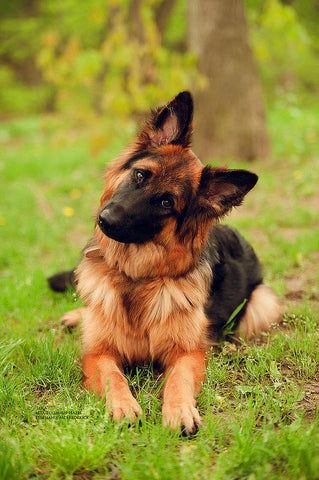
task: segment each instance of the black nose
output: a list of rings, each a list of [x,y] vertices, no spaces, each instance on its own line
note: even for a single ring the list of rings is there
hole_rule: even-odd
[[[123,214],[123,208],[119,205],[108,205],[102,209],[98,215],[97,222],[102,231],[107,234],[118,227],[121,223]]]
[[[99,213],[98,218],[98,224],[102,231],[106,233],[111,227],[115,224],[116,220],[110,209],[105,208]]]

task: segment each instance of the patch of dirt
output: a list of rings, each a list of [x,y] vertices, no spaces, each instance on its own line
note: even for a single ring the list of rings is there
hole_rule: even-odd
[[[305,417],[309,420],[313,420],[316,416],[319,411],[319,381],[309,383],[305,384],[304,389],[304,398],[297,402],[298,408],[305,410]]]
[[[301,231],[297,228],[292,228],[284,227],[286,228],[281,228],[281,232],[283,236],[286,240],[291,241],[295,239],[300,232]]]
[[[316,211],[318,210],[319,200],[319,194],[314,194],[310,196],[306,196],[300,199],[299,202],[302,207],[311,208],[313,208],[315,212]]]
[[[315,304],[315,310],[319,309],[319,305],[316,305],[319,301],[319,290],[317,280],[317,273],[319,269],[319,253],[310,258],[302,262],[302,265],[296,268],[287,275],[286,282],[287,291],[285,295],[286,300],[290,301],[293,307],[302,301],[306,300]]]
[[[285,296],[286,299],[288,300],[295,301],[302,300],[304,296],[304,290],[297,290],[295,291],[289,291]]]
[[[306,272],[300,272],[300,274],[287,279],[286,282],[287,290],[288,290],[286,294],[285,293],[285,298],[289,300],[301,300],[304,296],[306,292],[307,277],[305,273]]]
[[[252,227],[249,231],[249,237],[252,244],[256,251],[260,255],[263,250],[269,250],[270,248],[271,241],[269,238],[268,234],[263,230],[259,228],[257,228]],[[245,236],[245,232],[243,232],[244,238]]]

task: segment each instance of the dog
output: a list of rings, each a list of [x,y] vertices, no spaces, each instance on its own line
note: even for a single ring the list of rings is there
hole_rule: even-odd
[[[218,223],[234,207],[241,204],[245,196],[256,184],[258,175],[246,170],[204,166],[191,149],[193,102],[191,94],[185,91],[180,93],[167,104],[153,112],[133,143],[112,162],[105,175],[105,186],[100,200],[93,237],[83,251],[83,257],[75,273],[65,272],[50,279],[51,288],[63,291],[67,281],[76,283],[78,291],[86,307],[67,313],[63,318],[63,323],[73,327],[82,316],[84,384],[87,388],[105,397],[107,409],[115,420],[127,419],[132,422],[143,412],[132,394],[122,369],[124,365],[143,364],[152,361],[158,361],[165,373],[163,393],[163,424],[173,429],[182,429],[183,433],[194,434],[202,422],[194,400],[205,377],[205,359],[210,347],[223,338],[225,327],[233,316],[233,336],[251,338],[268,329],[281,318],[281,306],[276,294],[263,283],[261,265],[252,248],[236,230]]]

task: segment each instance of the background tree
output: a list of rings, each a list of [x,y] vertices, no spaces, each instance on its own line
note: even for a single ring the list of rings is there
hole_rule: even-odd
[[[265,124],[265,114],[261,88],[257,74],[253,54],[248,41],[248,31],[243,1],[239,0],[190,0],[188,4],[189,48],[198,58],[200,72],[206,75],[207,81],[206,88],[197,91],[195,96],[197,107],[195,138],[195,147],[201,158],[210,158],[215,157],[226,158],[233,157],[251,160],[257,157],[265,157],[269,151],[269,142]]]

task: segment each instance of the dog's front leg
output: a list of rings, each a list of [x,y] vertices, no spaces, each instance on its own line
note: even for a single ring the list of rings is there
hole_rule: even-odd
[[[126,417],[129,421],[134,421],[136,417],[142,414],[141,408],[133,396],[129,388],[128,382],[119,367],[120,363],[115,356],[110,353],[101,355],[89,354],[84,357],[83,367],[85,379],[84,384],[90,390],[94,390],[99,394],[106,397],[106,407],[116,422]]]
[[[205,351],[195,351],[190,353],[181,353],[175,356],[170,362],[166,371],[167,377],[164,388],[163,417],[163,424],[173,429],[182,428],[182,432],[188,435],[196,433],[202,421],[196,408],[196,402],[194,397],[199,393],[201,384],[205,377]]]

